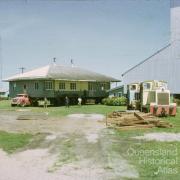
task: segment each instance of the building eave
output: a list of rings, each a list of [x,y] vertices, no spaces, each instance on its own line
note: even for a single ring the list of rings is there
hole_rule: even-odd
[[[81,79],[83,80],[68,79],[60,79],[46,78],[25,78],[17,79],[19,78],[15,79],[5,79],[2,81],[6,82],[10,82],[23,81],[29,81],[44,80],[50,80],[65,81],[69,81],[84,82],[121,82],[121,80],[113,79],[115,80],[104,80],[100,81],[96,80],[85,80]]]
[[[120,89],[124,87],[124,85],[120,85],[122,86],[118,86],[107,91],[110,92]]]

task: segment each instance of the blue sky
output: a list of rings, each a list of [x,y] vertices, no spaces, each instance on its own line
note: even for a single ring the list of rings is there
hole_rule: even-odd
[[[76,1],[70,0],[63,1],[59,0],[0,0],[0,25],[1,47],[0,56],[3,61],[3,78],[13,75],[20,72],[19,67],[25,67],[26,71],[41,66],[46,65],[52,62],[53,57],[57,57],[57,63],[69,65],[71,58],[74,59],[75,65],[115,77],[120,79],[122,73],[134,65],[143,60],[159,49],[168,44],[170,37],[170,5],[169,0],[80,0]]]

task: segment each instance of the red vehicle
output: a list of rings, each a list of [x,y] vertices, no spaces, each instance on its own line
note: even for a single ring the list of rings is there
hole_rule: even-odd
[[[13,98],[11,104],[11,106],[22,106],[22,107],[31,105],[31,102],[29,96],[26,94],[18,94],[17,97]]]

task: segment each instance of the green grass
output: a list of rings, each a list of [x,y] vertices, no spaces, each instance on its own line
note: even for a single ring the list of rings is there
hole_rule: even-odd
[[[32,139],[33,135],[28,134],[24,134],[10,133],[5,132],[1,131],[0,132],[0,148],[1,148],[5,151],[9,153],[12,153],[18,149],[25,147],[30,141]]]
[[[116,152],[122,155],[131,164],[138,170],[140,176],[139,179],[142,180],[148,180],[152,179],[159,180],[167,180],[165,179],[179,180],[178,172],[180,174],[179,162],[172,164],[157,164],[159,163],[152,164],[149,162],[142,163],[140,160],[144,158],[148,161],[166,159],[170,159],[171,162],[177,158],[180,158],[180,142],[164,142],[150,141],[136,140],[131,137],[142,135],[146,133],[157,132],[169,132],[176,133],[180,132],[180,112],[178,112],[176,117],[167,117],[162,119],[173,124],[173,128],[155,128],[143,130],[119,131],[115,131],[115,135],[116,141],[115,140],[110,151],[110,153]],[[50,107],[47,109],[40,107],[24,107],[34,112],[49,112],[49,116],[58,117],[65,116],[69,114],[78,113],[83,113],[87,114],[91,113],[106,114],[113,111],[118,110],[125,110],[125,107],[112,106],[96,105],[85,105],[81,107],[75,106],[71,106],[70,108],[62,107]],[[26,145],[31,137],[31,135],[23,134],[12,134],[0,132],[0,147],[9,152],[13,152],[14,150],[22,147]],[[167,156],[159,154],[158,155],[138,154],[128,154],[128,149],[132,149],[138,153],[142,151],[144,152],[155,151],[163,150],[167,152],[167,150],[172,151],[177,149],[177,154],[173,155],[173,154]],[[70,161],[74,155],[71,151],[71,143],[68,142],[64,144],[63,157],[59,157],[59,161],[60,162],[65,163]],[[10,107],[10,101],[0,101],[0,110],[16,111],[20,107]],[[156,173],[161,166],[161,170],[165,170],[165,172]],[[56,166],[62,164],[57,162]],[[178,111],[180,111],[179,107]]]
[[[59,107],[49,108],[48,110],[51,116],[65,116],[70,114],[79,113],[90,114],[94,113],[106,115],[106,114],[111,112],[114,111],[121,110],[125,110],[125,107],[112,106],[98,105],[85,105],[80,107],[78,106],[72,106],[69,108],[63,107]]]
[[[59,148],[58,153],[59,153],[58,157],[56,161],[48,170],[48,172],[54,172],[64,165],[67,164],[74,162],[78,160],[76,156],[75,149],[75,142],[74,137],[71,139],[62,140],[60,144],[57,144],[58,148]]]
[[[180,168],[179,164],[180,150],[180,143],[174,142],[166,142],[148,141],[136,140],[128,138],[125,138],[119,137],[119,141],[118,143],[114,143],[112,151],[118,152],[122,155],[124,159],[128,160],[128,163],[134,165],[134,166],[137,170],[139,172],[139,176],[138,180],[148,180],[152,179],[159,180],[169,180],[167,179],[179,180],[179,176]],[[169,162],[167,162],[166,164],[167,158]],[[157,173],[159,169],[160,170],[159,173]],[[165,154],[167,152],[170,154]]]
[[[127,159],[130,164],[133,164],[138,171],[140,176],[141,177],[137,179],[144,180],[169,180],[167,179],[179,180],[180,166],[179,167],[180,161],[180,142],[162,142],[152,141],[136,140],[132,138],[132,137],[145,135],[144,134],[146,133],[159,132],[180,133],[180,113],[177,113],[176,117],[169,117],[163,118],[164,120],[169,122],[173,124],[173,128],[155,128],[144,130],[119,131],[115,131],[118,142],[119,143],[114,143],[112,152],[113,151],[119,152],[126,159]],[[153,154],[149,155],[148,152],[152,151],[154,152],[161,151],[168,152],[166,151],[173,152],[173,150],[177,150],[177,153],[172,154],[168,155],[163,155],[159,153],[155,155]],[[170,160],[172,164],[168,163],[168,164],[158,161],[162,159],[168,159]],[[154,163],[154,161],[157,161],[161,163],[157,164],[159,163]],[[159,169],[162,172],[157,173]],[[173,162],[178,158],[177,162]],[[131,153],[135,152],[139,154]],[[145,159],[147,161],[141,161]],[[147,152],[144,154],[142,153]]]
[[[9,100],[3,100],[1,101],[0,102],[0,109],[10,109],[8,110],[12,109],[11,106],[11,101]]]
[[[42,107],[24,107],[24,109],[29,109],[33,112],[38,113],[49,112],[49,115],[52,116],[56,117],[65,116],[71,114],[78,113],[82,113],[89,114],[94,113],[106,115],[108,113],[113,112],[111,111],[121,110],[125,110],[126,108],[127,107],[119,106],[115,106],[97,105],[84,105],[80,107],[78,106],[71,106],[68,108],[64,107],[66,106],[56,107],[49,107],[46,109],[45,109]],[[0,110],[16,111],[18,109],[22,109],[22,107],[11,107],[10,105],[10,101],[8,100],[4,101],[0,101]]]

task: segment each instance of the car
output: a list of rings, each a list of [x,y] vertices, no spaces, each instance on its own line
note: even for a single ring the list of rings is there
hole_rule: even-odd
[[[11,106],[22,106],[22,107],[26,106],[30,106],[31,104],[31,102],[29,96],[26,94],[17,94],[17,96],[16,97],[12,99],[11,104]]]

